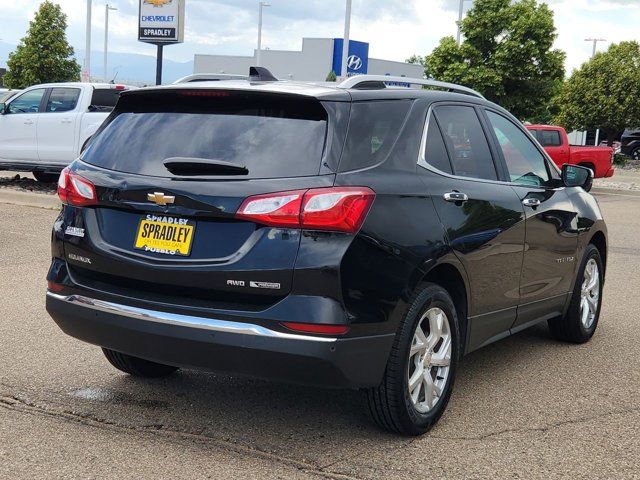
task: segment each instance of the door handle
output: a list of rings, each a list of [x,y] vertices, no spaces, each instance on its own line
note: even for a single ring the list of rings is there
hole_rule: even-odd
[[[454,191],[443,194],[444,201],[456,203],[459,202],[464,202],[468,201],[468,197],[469,196],[464,193]]]
[[[535,208],[541,205],[541,201],[539,199],[535,198],[525,198],[522,202],[523,205],[528,207]]]
[[[35,123],[31,120],[25,120],[24,123],[26,125],[32,125]]]
[[[68,119],[63,119],[61,122],[61,123],[66,124],[71,124],[72,122],[72,120],[67,118]]]

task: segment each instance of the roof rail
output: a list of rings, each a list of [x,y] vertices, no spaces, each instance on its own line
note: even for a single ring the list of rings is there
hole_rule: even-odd
[[[452,92],[465,94],[484,99],[484,96],[478,92],[470,88],[455,84],[428,79],[422,79],[396,76],[376,75],[357,75],[351,77],[337,85],[339,88],[350,89],[356,89],[368,85],[369,88],[376,83],[393,83],[428,86],[441,88]]]

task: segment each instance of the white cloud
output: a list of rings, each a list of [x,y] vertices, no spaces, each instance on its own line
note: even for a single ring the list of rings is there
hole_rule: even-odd
[[[353,9],[352,38],[370,42],[370,54],[374,57],[402,61],[413,54],[427,55],[443,36],[456,34],[458,0],[355,0]],[[165,56],[180,61],[192,60],[194,53],[251,54],[256,44],[257,0],[187,0],[186,43],[165,49]],[[636,0],[548,0],[554,12],[559,36],[556,45],[567,52],[567,68],[569,72],[588,59],[591,53],[591,46],[583,40],[592,36],[605,38],[610,42],[637,39],[637,27],[640,23],[640,2]],[[302,37],[340,37],[343,31],[344,0],[271,0],[272,6],[265,11],[264,28],[264,46],[274,49],[300,49]],[[109,0],[120,9],[110,15],[110,51],[118,52],[154,54],[154,47],[136,41],[137,28],[136,17],[138,0]],[[4,20],[0,36],[4,42],[16,44],[24,34],[40,0],[0,0],[0,11]],[[83,50],[86,14],[86,0],[56,0],[68,16],[69,26],[68,37],[76,49]],[[104,30],[104,1],[94,1],[93,30],[93,50],[102,50]],[[0,64],[7,60],[0,58]]]

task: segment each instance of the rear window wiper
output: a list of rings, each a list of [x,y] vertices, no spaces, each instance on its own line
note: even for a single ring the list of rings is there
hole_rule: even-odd
[[[242,166],[237,164],[220,160],[202,158],[180,157],[172,157],[164,160],[163,164],[171,174],[182,176],[235,175],[248,175],[249,171],[246,166]]]

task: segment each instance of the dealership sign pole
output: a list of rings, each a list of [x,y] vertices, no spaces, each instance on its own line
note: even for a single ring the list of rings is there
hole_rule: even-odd
[[[140,0],[139,7],[139,41],[156,45],[157,49],[156,85],[162,84],[162,70],[163,46],[184,42],[184,26],[185,0]]]

